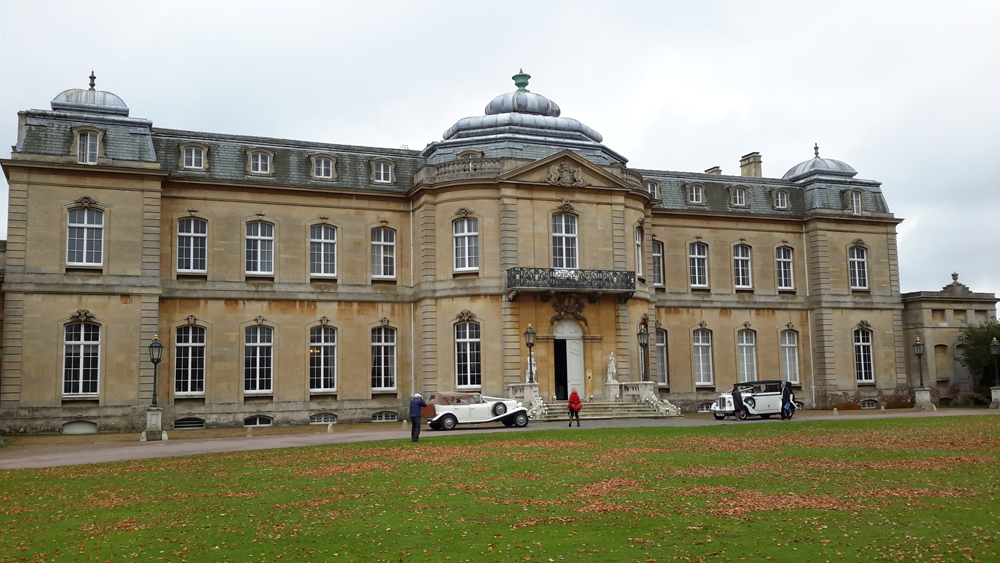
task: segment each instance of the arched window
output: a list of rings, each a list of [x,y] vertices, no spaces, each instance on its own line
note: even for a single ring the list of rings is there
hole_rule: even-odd
[[[274,251],[274,225],[261,221],[255,221],[246,223],[246,250],[245,273],[252,275],[274,275]]]
[[[776,271],[777,285],[779,290],[785,289],[786,290],[794,289],[792,250],[790,247],[778,247],[776,250]]]
[[[781,331],[781,353],[782,379],[795,384],[799,384],[798,353],[798,343],[797,332],[790,330]]]
[[[749,246],[745,245],[738,245],[733,247],[734,286],[738,289],[747,289],[752,288],[751,265],[751,250]]]
[[[329,326],[319,326],[310,328],[310,346],[309,350],[310,366],[309,379],[311,392],[336,391],[337,339],[337,329]]]
[[[272,392],[273,368],[273,329],[265,326],[252,326],[245,329],[244,361],[244,392],[248,394],[255,393],[263,393],[268,394]]]
[[[858,246],[849,247],[849,259],[850,285],[851,289],[868,289],[867,273],[866,250],[862,247]]]
[[[552,215],[553,267],[557,269],[578,269],[577,238],[577,216],[566,213]]]
[[[175,395],[202,395],[205,391],[206,329],[202,327],[196,326],[183,326],[177,328],[175,346]]]
[[[455,271],[474,271],[479,269],[479,239],[478,218],[461,218],[453,221],[454,265]]]
[[[874,382],[874,378],[872,348],[872,334],[870,330],[858,329],[854,331],[854,354],[856,377],[857,383],[870,383]]]
[[[707,252],[708,248],[706,244],[698,242],[689,244],[689,256],[690,286],[696,288],[708,288]]]
[[[457,387],[481,387],[481,341],[480,324],[476,322],[463,322],[455,324],[455,339]]]
[[[696,385],[708,386],[713,385],[712,354],[711,332],[706,329],[697,329],[693,331],[694,361],[695,381]]]
[[[371,381],[372,389],[381,390],[390,390],[396,388],[396,329],[389,327],[377,327],[372,330],[372,341],[371,345],[372,353],[372,364]]]
[[[68,217],[67,244],[67,266],[103,266],[103,234],[104,212],[100,210],[91,208],[78,208],[69,210]]]
[[[667,331],[662,329],[656,329],[655,349],[657,370],[657,381],[660,386],[667,386],[669,383],[668,374],[667,351]]]
[[[64,326],[63,395],[97,395],[99,391],[101,330],[100,325],[93,323],[71,323]]]
[[[643,230],[641,227],[635,228],[635,260],[636,276],[643,276],[643,245],[644,241]]]
[[[312,225],[310,229],[310,274],[314,277],[335,277],[337,273],[336,264],[337,228],[329,225]]]
[[[862,193],[859,191],[852,191],[850,195],[851,197],[851,208],[852,214],[857,215],[862,215]]]
[[[755,331],[748,329],[744,329],[737,332],[738,356],[737,355],[738,364],[738,374],[740,382],[756,381]]]
[[[371,235],[371,273],[373,278],[377,278],[388,279],[395,278],[395,258],[396,242],[395,231],[391,229],[382,227],[372,228]]]
[[[207,221],[197,218],[183,218],[178,221],[177,248],[177,271],[187,273],[207,273]]]

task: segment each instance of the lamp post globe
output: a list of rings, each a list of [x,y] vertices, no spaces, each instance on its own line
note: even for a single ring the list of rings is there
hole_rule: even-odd
[[[157,392],[158,383],[157,385],[158,365],[162,358],[163,347],[159,340],[158,335],[154,335],[154,337],[148,348],[149,352],[150,361],[153,365],[154,369],[153,380],[153,384],[152,407],[158,407]]]
[[[647,381],[648,379],[646,364],[646,350],[649,340],[649,334],[645,325],[640,327],[637,337],[642,351],[641,359],[642,367],[642,381]]]
[[[997,359],[1000,354],[1000,343],[995,336],[990,343],[990,351],[994,359],[994,363],[996,382],[995,386],[1000,388],[1000,372],[997,368]]]
[[[529,350],[529,383],[535,383],[535,373],[534,375],[535,366],[533,360],[533,354],[532,349],[535,344],[536,334],[530,323],[524,334],[525,343]]]
[[[918,363],[920,375],[920,388],[923,389],[924,385],[922,371],[922,357],[925,351],[925,346],[918,335],[913,345],[914,352],[918,359]]]

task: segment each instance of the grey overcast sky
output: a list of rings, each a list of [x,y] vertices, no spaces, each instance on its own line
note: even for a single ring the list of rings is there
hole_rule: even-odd
[[[973,291],[1000,293],[1000,169],[1000,50],[1000,1],[833,2],[627,2],[445,2],[147,1],[56,2],[20,0],[0,2],[0,77],[0,145],[16,143],[16,111],[33,108],[49,109],[49,101],[64,89],[84,87],[93,68],[99,88],[119,94],[136,116],[162,127],[362,145],[421,148],[462,117],[478,115],[495,95],[515,89],[510,77],[521,68],[532,76],[529,88],[560,104],[564,116],[578,119],[603,134],[606,145],[629,158],[633,167],[696,172],[719,164],[727,174],[739,174],[738,157],[754,150],[762,153],[765,176],[781,177],[792,165],[812,157],[813,143],[819,143],[822,156],[843,160],[859,170],[858,177],[880,181],[891,212],[905,220],[898,228],[902,291],[939,290],[956,270]],[[0,229],[6,232],[7,185],[3,180]]]

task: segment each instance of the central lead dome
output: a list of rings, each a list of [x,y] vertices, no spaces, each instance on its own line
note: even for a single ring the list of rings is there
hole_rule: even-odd
[[[555,117],[559,117],[561,113],[559,106],[544,96],[531,92],[526,89],[530,75],[526,74],[522,71],[512,77],[518,89],[514,92],[501,94],[493,99],[485,108],[485,115],[491,115],[509,113],[523,113]]]

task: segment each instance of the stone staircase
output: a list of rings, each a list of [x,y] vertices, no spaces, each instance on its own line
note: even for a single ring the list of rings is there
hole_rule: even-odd
[[[608,419],[661,418],[668,418],[667,414],[660,414],[649,405],[642,402],[584,402],[580,414],[581,420]],[[545,402],[546,410],[544,415],[533,420],[542,422],[568,422],[568,401],[556,401],[554,402]]]

